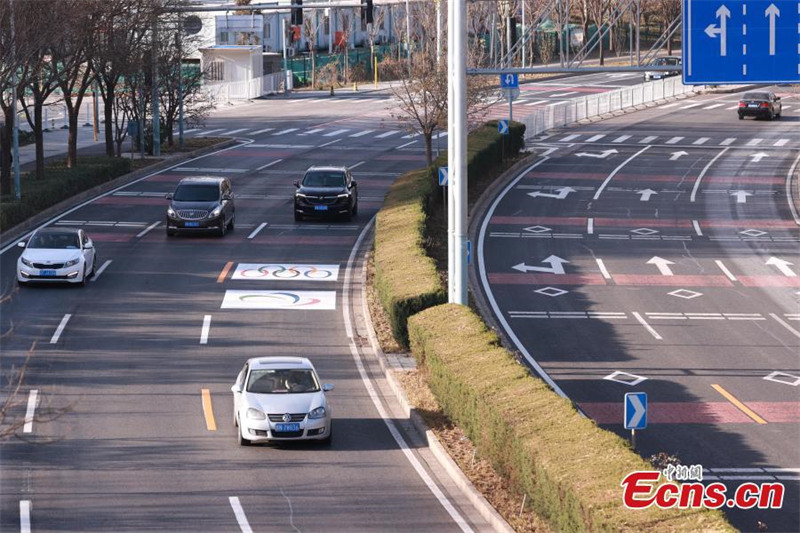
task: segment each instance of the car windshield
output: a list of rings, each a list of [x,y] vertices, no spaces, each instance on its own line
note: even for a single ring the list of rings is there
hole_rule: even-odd
[[[302,185],[309,187],[345,187],[345,176],[342,172],[334,171],[313,171],[306,174],[303,180]]]
[[[278,394],[306,393],[317,392],[320,390],[319,384],[313,371],[309,369],[254,369],[250,373],[246,389],[249,392],[255,393]]]
[[[657,58],[653,63],[654,67],[655,66],[680,65],[680,60],[676,58]]]
[[[211,185],[201,184],[185,184],[178,186],[174,194],[173,199],[177,201],[192,202],[209,202],[219,200],[219,187],[215,184]]]
[[[754,92],[752,93],[745,93],[742,98],[744,100],[768,100],[770,96],[766,93],[760,93]]]
[[[80,244],[78,234],[66,232],[62,233],[37,233],[32,237],[27,246],[28,248],[43,249],[80,249]]]

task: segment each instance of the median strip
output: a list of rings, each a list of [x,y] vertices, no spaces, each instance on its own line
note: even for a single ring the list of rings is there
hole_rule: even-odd
[[[211,401],[211,397],[209,389],[201,389],[202,403],[206,425],[209,431],[216,431],[217,429]]]
[[[718,384],[712,384],[711,387],[713,388],[747,416],[759,424],[766,424],[767,422],[753,411]]]

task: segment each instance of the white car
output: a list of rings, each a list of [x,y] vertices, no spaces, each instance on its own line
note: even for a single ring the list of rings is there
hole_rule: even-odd
[[[24,249],[17,262],[17,280],[22,285],[31,282],[64,282],[85,285],[87,279],[95,274],[96,252],[92,241],[82,229],[48,227],[36,230],[27,242],[19,242],[18,246]]]
[[[321,385],[313,365],[307,358],[293,357],[262,357],[248,359],[232,387],[234,408],[234,423],[237,427],[239,445],[248,445],[252,442],[290,441],[297,440],[318,440],[329,444],[332,438],[331,411],[324,392],[334,389],[332,384]]]

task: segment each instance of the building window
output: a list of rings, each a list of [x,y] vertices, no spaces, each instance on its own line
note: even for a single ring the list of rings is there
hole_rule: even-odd
[[[271,28],[272,24],[270,20],[264,27],[264,36],[265,40],[267,39],[271,39]]]
[[[323,30],[325,34],[329,34],[330,32],[330,17],[328,16],[326,16],[324,20],[325,20],[324,26]]]
[[[216,82],[224,81],[224,62],[219,59],[214,59],[209,65],[207,71],[207,78],[209,81]]]
[[[228,44],[229,40],[229,36],[227,31],[222,31],[224,32],[220,32],[219,41],[220,44]]]

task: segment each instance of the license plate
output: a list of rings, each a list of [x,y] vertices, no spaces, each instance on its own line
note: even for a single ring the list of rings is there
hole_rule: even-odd
[[[749,104],[748,107],[752,108],[756,108],[760,106],[757,104]]]
[[[199,227],[199,222],[186,222],[185,225],[187,227]]]
[[[275,430],[279,432],[296,432],[300,430],[300,423],[278,423]]]
[[[320,211],[324,211],[328,210],[328,206],[324,205],[317,205],[316,207],[315,205],[315,210]]]
[[[56,276],[56,270],[41,270],[40,273],[41,276],[45,276],[50,277]]]
[[[655,75],[654,78],[655,79],[659,79],[663,76],[659,75]]]

